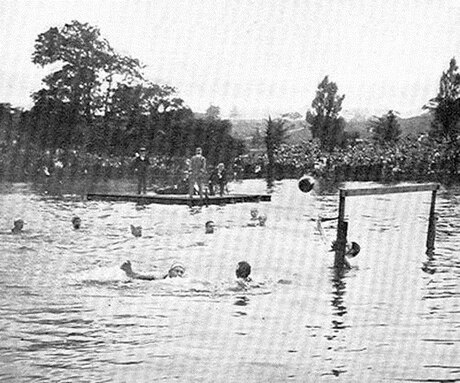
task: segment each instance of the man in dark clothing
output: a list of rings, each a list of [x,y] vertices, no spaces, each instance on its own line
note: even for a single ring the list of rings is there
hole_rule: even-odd
[[[227,182],[227,179],[225,167],[223,163],[219,163],[210,176],[209,185],[210,194],[213,195],[215,194],[215,188],[219,187],[219,193],[221,197],[224,193]]]
[[[138,177],[138,194],[146,194],[148,168],[150,164],[147,154],[146,148],[140,148],[140,153],[136,155],[134,162],[134,170]]]

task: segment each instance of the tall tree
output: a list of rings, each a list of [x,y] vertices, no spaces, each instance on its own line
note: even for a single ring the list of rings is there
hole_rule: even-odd
[[[386,114],[380,117],[374,116],[374,119],[370,121],[369,126],[373,139],[377,142],[381,144],[389,143],[390,144],[396,142],[399,138],[401,134],[400,126],[395,113],[393,110],[389,110]]]
[[[220,116],[220,107],[212,105],[210,105],[206,111],[205,116],[205,118],[212,119],[218,119]]]
[[[344,140],[344,134],[345,122],[343,118],[339,117],[345,95],[339,95],[336,83],[329,81],[328,75],[319,83],[315,98],[311,105],[314,111],[307,111],[306,120],[309,123],[313,138],[319,138],[321,145],[324,149],[332,150],[336,146],[342,144]]]
[[[266,121],[267,124],[265,132],[265,141],[267,152],[268,163],[267,170],[267,180],[269,184],[273,181],[274,177],[274,172],[275,162],[274,158],[275,154],[275,150],[286,140],[287,136],[287,128],[284,126],[286,121],[282,119],[278,119],[272,120],[270,115]]]
[[[430,110],[434,118],[432,124],[432,134],[452,142],[457,140],[460,133],[460,75],[455,58],[452,58],[447,71],[443,72],[441,77],[438,94],[435,98],[431,99],[423,108]]]
[[[43,67],[53,64],[62,64],[59,69],[46,76],[43,80],[45,87],[33,95],[35,106],[39,105],[37,110],[33,110],[35,117],[42,117],[56,109],[65,111],[53,120],[49,118],[45,124],[50,130],[58,129],[50,134],[59,134],[59,126],[66,125],[71,129],[75,129],[80,123],[89,126],[94,121],[95,117],[107,112],[107,102],[111,97],[113,89],[124,83],[131,83],[137,80],[142,80],[141,67],[138,60],[117,54],[106,40],[101,37],[99,29],[90,25],[76,21],[72,22],[59,29],[54,27],[38,36],[32,58],[32,62]]]

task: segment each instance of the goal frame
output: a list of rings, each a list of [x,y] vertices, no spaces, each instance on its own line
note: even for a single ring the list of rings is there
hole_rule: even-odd
[[[348,221],[345,220],[345,207],[346,197],[363,196],[388,194],[414,192],[423,192],[432,191],[426,246],[426,254],[433,254],[436,232],[436,218],[435,207],[437,190],[441,187],[439,183],[427,183],[425,184],[406,185],[396,186],[373,187],[363,188],[340,188],[339,197],[339,209],[334,265],[336,267],[343,268],[346,264],[345,256],[346,250],[348,226]]]

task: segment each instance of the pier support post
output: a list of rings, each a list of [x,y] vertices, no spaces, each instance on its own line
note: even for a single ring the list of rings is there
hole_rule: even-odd
[[[430,210],[429,216],[428,233],[427,231],[426,249],[426,254],[429,255],[433,254],[434,250],[434,246],[436,233],[436,220],[437,218],[435,212],[435,206],[437,189],[432,191]]]
[[[345,215],[345,191],[341,188],[339,199],[339,211],[337,231],[337,236],[335,246],[335,255],[334,266],[341,268],[344,266],[345,262],[346,245],[347,241],[348,221],[347,223],[344,219]]]

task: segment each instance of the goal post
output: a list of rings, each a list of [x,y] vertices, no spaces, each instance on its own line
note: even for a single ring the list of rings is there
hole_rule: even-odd
[[[407,185],[395,186],[376,187],[360,188],[340,188],[339,197],[339,212],[338,220],[334,267],[343,267],[346,263],[345,258],[347,239],[348,223],[345,219],[345,207],[346,197],[376,195],[413,192],[423,192],[432,191],[429,219],[427,238],[426,243],[426,254],[432,254],[434,250],[435,234],[436,220],[435,209],[436,193],[440,186],[438,183],[428,183],[424,184]]]

